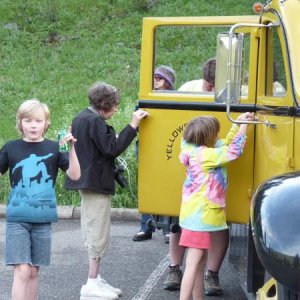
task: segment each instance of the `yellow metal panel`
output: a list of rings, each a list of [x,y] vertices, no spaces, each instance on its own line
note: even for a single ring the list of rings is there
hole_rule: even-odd
[[[154,28],[158,26],[171,26],[169,25],[180,26],[185,25],[185,26],[208,25],[228,25],[238,23],[257,23],[260,18],[256,15],[245,15],[241,16],[210,16],[188,17],[145,17],[143,20],[143,24],[147,23],[146,27],[150,27]]]
[[[295,119],[294,137],[294,166],[295,170],[300,170],[300,119],[297,118],[298,119]]]
[[[270,290],[276,286],[276,282],[272,277],[270,280],[265,283],[263,287],[262,287],[258,290],[256,300],[274,300],[278,299],[277,296],[278,295],[270,296],[268,295],[273,293],[270,293]]]
[[[275,129],[264,125],[257,125],[256,128],[255,154],[254,177],[254,186],[255,188],[264,181],[274,176],[293,171],[293,169],[290,162],[293,157],[293,137],[294,133],[293,129],[294,125],[294,120],[292,117],[284,116],[279,116],[259,114],[259,119],[264,121],[267,120],[277,125]]]
[[[139,165],[138,169],[139,175],[138,190],[139,210],[140,212],[164,215],[179,216],[181,201],[181,191],[185,176],[185,169],[180,163],[178,158],[183,130],[187,122],[193,118],[200,115],[214,115],[220,120],[221,126],[221,137],[225,136],[231,126],[224,112],[203,112],[179,110],[147,109],[150,115],[141,125],[140,129],[139,144]],[[227,207],[228,222],[247,223],[249,219],[249,191],[252,187],[253,173],[253,127],[250,126],[246,150],[242,157],[235,162],[231,163],[229,167],[229,185]],[[238,114],[233,114],[235,118]]]

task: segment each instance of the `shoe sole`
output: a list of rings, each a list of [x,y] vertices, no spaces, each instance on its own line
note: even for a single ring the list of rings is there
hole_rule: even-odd
[[[153,239],[151,238],[153,237],[150,237],[146,238],[132,238],[132,241],[139,242],[149,240]]]
[[[167,290],[173,291],[180,290],[180,285],[172,286],[164,285],[164,289]]]
[[[208,296],[220,296],[222,295],[222,291],[214,290],[205,290],[205,295]]]
[[[119,298],[121,296],[123,292],[122,291],[117,293],[118,292],[114,291],[107,289],[108,290],[112,292],[118,296]]]

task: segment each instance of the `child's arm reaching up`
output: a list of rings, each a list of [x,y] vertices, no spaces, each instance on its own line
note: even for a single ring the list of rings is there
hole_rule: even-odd
[[[218,146],[225,145],[229,145],[232,141],[232,140],[238,132],[245,135],[246,134],[247,124],[236,124],[234,123],[231,128],[230,130],[224,139],[219,140]],[[251,121],[255,119],[254,113],[247,112],[242,114],[236,119],[239,121]]]
[[[247,112],[242,114],[236,119],[239,121],[252,121],[256,118],[255,117],[254,113]],[[247,129],[247,125],[249,124],[243,124],[239,125],[240,129],[239,127],[239,132],[243,134],[246,134]]]

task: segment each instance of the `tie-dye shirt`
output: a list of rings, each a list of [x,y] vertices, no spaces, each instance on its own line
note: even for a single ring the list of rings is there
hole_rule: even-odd
[[[227,228],[225,208],[226,204],[225,199],[227,187],[227,171],[225,164],[238,158],[242,153],[245,143],[247,137],[243,134],[238,132],[240,128],[234,124],[224,140],[218,140],[214,148],[210,148],[206,146],[198,146],[194,144],[189,144],[183,139],[181,143],[181,152],[179,156],[180,161],[186,168],[186,178],[183,186],[182,197],[182,201],[180,213],[180,227],[193,231],[219,231]]]

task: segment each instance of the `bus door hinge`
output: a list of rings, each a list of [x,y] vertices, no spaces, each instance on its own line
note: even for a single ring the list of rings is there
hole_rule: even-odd
[[[293,157],[289,157],[288,160],[288,166],[292,169],[294,169],[294,158]]]
[[[249,187],[248,192],[249,199],[251,199],[253,191],[253,190],[254,189],[250,188]]]
[[[258,39],[262,38],[261,37],[261,28],[255,28],[254,31],[254,37]]]

